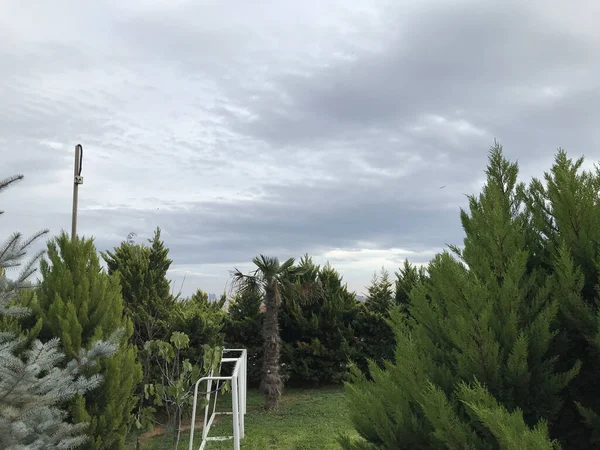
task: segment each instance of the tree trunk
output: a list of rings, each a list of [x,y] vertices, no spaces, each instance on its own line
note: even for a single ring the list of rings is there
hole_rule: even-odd
[[[264,405],[266,409],[271,410],[278,408],[279,398],[281,394],[282,384],[279,367],[280,347],[280,339],[278,318],[279,298],[278,286],[275,282],[274,284],[267,286],[265,293],[265,317],[263,329],[264,348],[263,361],[263,371],[261,383],[261,390],[263,391],[265,401]]]
[[[177,406],[176,416],[175,420],[175,424],[176,430],[174,438],[174,450],[178,450],[181,434],[182,414],[182,410],[181,406]]]

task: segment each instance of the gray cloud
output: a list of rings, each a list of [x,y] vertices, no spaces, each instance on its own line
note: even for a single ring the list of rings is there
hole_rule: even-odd
[[[598,7],[567,6],[559,1],[505,2],[431,0],[427,2],[333,1],[318,5],[263,0],[249,4],[196,3],[185,0],[161,3],[113,2],[73,5],[60,1],[32,10],[14,3],[0,21],[0,158],[7,173],[24,172],[26,181],[3,195],[0,232],[70,229],[73,146],[80,141],[84,146],[84,183],[80,191],[79,231],[95,237],[99,250],[111,249],[134,230],[142,241],[159,225],[175,263],[173,276],[179,280],[187,272],[185,293],[198,287],[215,292],[221,291],[233,266],[243,266],[259,252],[286,258],[309,252],[322,262],[330,258],[359,293],[382,263],[392,270],[406,257],[421,264],[447,243],[460,243],[462,236],[457,208],[466,204],[464,194],[479,190],[489,146],[498,138],[511,158],[519,160],[525,176],[540,175],[557,147],[598,160],[600,68],[595,56],[600,48],[600,34],[592,20]]]
[[[383,50],[358,54],[355,60],[328,67],[307,77],[295,75],[277,76],[275,83],[292,106],[286,108],[282,102],[276,103],[274,98],[255,107],[258,120],[245,124],[245,131],[279,143],[289,143],[291,139],[302,141],[348,133],[357,128],[362,132],[369,127],[386,128],[398,132],[421,114],[464,117],[469,115],[486,128],[493,127],[497,120],[508,120],[507,114],[521,106],[522,98],[515,96],[517,88],[567,82],[583,68],[589,68],[595,49],[563,31],[545,27],[539,19],[539,11],[529,10],[514,2],[474,4],[470,1],[457,4],[449,4],[435,11],[425,10],[403,21],[398,16],[397,32],[392,32]],[[250,89],[249,96],[257,94]]]

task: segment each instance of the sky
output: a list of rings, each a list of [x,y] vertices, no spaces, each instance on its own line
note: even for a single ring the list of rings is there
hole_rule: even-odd
[[[174,262],[169,275],[186,296],[198,289],[218,293],[227,289],[230,269],[250,270],[252,258],[260,253],[285,259],[309,253],[318,264],[331,263],[358,294],[363,294],[374,272],[383,266],[392,273],[406,260],[424,264],[448,244],[462,244],[459,209],[481,188],[489,149],[497,138],[509,159],[519,161],[523,181],[549,168],[557,148],[562,147],[573,157],[585,156],[590,165],[600,159],[600,30],[597,26],[600,4],[591,1],[383,0],[252,0],[172,0],[84,1],[0,0],[0,177],[22,172],[26,179],[0,196],[0,238],[18,230],[26,235],[47,227],[53,235],[71,228],[74,145],[81,143],[84,149],[78,220],[78,234],[94,237],[98,250],[112,249],[134,231],[137,242],[144,242],[158,225]]]

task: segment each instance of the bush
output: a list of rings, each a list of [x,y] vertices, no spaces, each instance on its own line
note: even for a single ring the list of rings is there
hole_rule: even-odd
[[[172,316],[172,328],[189,336],[189,344],[182,351],[182,357],[188,359],[194,364],[199,364],[203,358],[203,349],[207,346],[214,347],[223,345],[223,333],[225,324],[226,314],[223,309],[224,297],[220,301],[210,302],[206,293],[198,289],[190,298],[179,301],[175,306]]]

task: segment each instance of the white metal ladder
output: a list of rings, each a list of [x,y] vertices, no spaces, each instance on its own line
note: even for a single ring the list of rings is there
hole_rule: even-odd
[[[211,369],[211,371],[208,376],[199,379],[195,385],[190,432],[189,450],[194,450],[194,431],[195,427],[198,393],[199,386],[203,381],[207,381],[206,398],[207,403],[205,407],[204,418],[204,423],[202,431],[202,442],[197,450],[204,450],[208,441],[214,441],[233,440],[233,444],[234,450],[240,450],[240,441],[244,436],[244,419],[246,411],[247,349],[223,349],[223,353],[216,376]],[[215,389],[212,411],[209,418],[209,411],[211,403],[210,399],[213,381],[217,383],[220,381],[231,381],[232,407],[232,412],[217,412],[216,407],[218,395],[218,389]],[[233,436],[221,436],[209,437],[208,435],[213,422],[216,415],[233,415]],[[228,363],[233,361],[234,367],[231,375],[227,376],[221,376],[221,368],[223,363]],[[238,357],[225,357],[225,354],[240,353]]]

